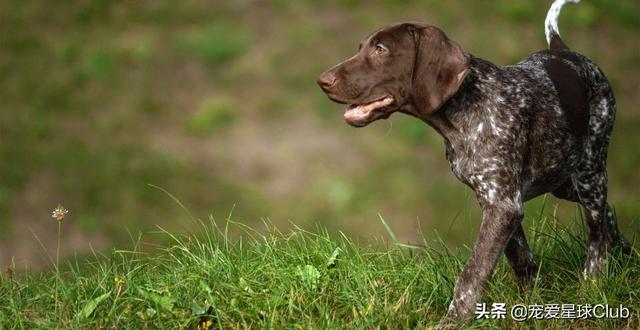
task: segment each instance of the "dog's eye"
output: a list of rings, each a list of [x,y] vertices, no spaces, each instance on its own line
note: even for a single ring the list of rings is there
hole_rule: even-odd
[[[375,45],[375,52],[378,56],[379,55],[383,54],[389,51],[388,50],[383,44],[379,43]]]

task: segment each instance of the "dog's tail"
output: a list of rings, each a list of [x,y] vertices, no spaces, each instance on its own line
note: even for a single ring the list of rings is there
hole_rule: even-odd
[[[561,10],[563,6],[567,3],[577,3],[581,0],[555,0],[551,6],[548,12],[545,22],[545,32],[547,41],[550,49],[569,49],[560,37],[558,26],[558,18]]]

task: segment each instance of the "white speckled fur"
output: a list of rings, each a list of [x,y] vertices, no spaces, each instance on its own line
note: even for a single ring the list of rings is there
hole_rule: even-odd
[[[545,22],[545,33],[548,45],[550,45],[551,41],[551,35],[554,31],[559,37],[560,35],[558,27],[558,19],[562,8],[565,4],[570,3],[579,3],[581,0],[556,0],[552,5],[549,10]]]

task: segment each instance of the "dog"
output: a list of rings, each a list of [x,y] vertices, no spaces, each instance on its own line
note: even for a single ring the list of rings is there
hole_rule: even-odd
[[[397,23],[375,31],[362,41],[355,55],[321,74],[317,82],[331,100],[348,105],[344,115],[345,122],[359,128],[379,119],[385,119],[395,112],[402,112],[420,119],[432,127],[443,137],[446,148],[446,157],[455,176],[474,191],[482,211],[482,222],[472,253],[457,280],[447,314],[449,319],[469,319],[500,257],[504,251],[521,287],[527,287],[536,277],[538,266],[530,250],[522,227],[524,202],[542,194],[551,193],[559,198],[579,203],[584,208],[589,230],[584,275],[595,275],[604,265],[610,249],[618,247],[630,254],[629,243],[620,235],[615,217],[607,202],[606,157],[616,109],[614,94],[603,72],[588,58],[570,49],[562,40],[557,25],[561,8],[567,3],[580,0],[556,0],[548,12],[544,27],[549,49],[534,53],[515,65],[499,66],[468,53],[436,26],[413,22]]]

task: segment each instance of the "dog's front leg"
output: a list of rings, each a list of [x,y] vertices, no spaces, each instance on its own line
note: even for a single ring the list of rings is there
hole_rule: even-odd
[[[514,231],[523,219],[523,210],[521,202],[508,197],[507,202],[487,204],[483,205],[483,218],[479,234],[472,253],[456,283],[453,298],[448,310],[447,317],[451,319],[467,319],[471,317],[476,304],[500,257],[504,250],[506,245]]]

